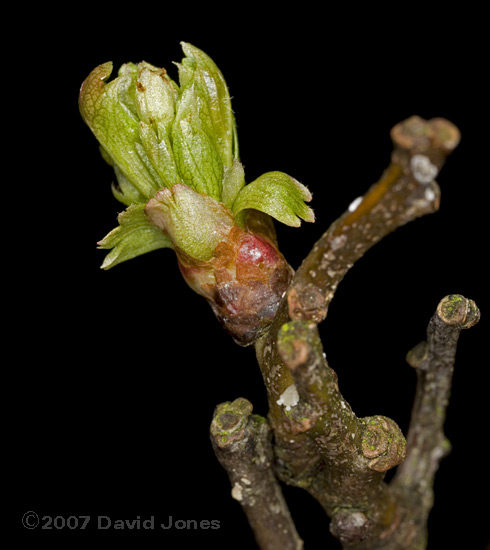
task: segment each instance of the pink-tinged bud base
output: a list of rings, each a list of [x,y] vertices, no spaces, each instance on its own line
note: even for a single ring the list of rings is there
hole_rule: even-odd
[[[227,331],[239,345],[250,345],[273,320],[282,297],[291,282],[292,270],[282,255],[268,238],[262,235],[250,233],[235,225],[228,235],[218,245],[213,253],[213,257],[207,262],[198,262],[177,252],[181,271],[188,284],[197,292],[206,297],[216,315]]]

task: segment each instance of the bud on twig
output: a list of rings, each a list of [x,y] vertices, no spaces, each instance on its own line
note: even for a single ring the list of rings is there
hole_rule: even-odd
[[[272,319],[291,278],[291,270],[270,236],[258,230],[252,219],[257,211],[291,226],[300,226],[300,220],[314,221],[313,211],[304,203],[312,200],[309,190],[293,178],[281,172],[268,172],[246,185],[244,171],[238,156],[238,144],[230,97],[224,78],[215,63],[203,52],[190,44],[182,43],[185,57],[178,66],[179,84],[170,79],[165,70],[145,62],[123,64],[114,80],[107,82],[112,72],[112,63],[106,63],[93,70],[82,85],[80,96],[80,110],[83,118],[99,141],[104,158],[114,167],[118,185],[113,187],[114,196],[129,208],[118,218],[120,225],[99,242],[100,248],[112,249],[101,267],[107,269],[143,253],[160,248],[172,248],[176,252],[181,270],[190,287],[208,299],[215,313],[239,344],[252,343]]]

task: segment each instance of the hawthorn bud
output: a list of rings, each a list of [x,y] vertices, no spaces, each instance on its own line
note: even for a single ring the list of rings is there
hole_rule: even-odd
[[[239,160],[236,128],[229,92],[222,74],[208,55],[190,44],[182,43],[185,57],[178,66],[179,84],[170,79],[166,70],[145,62],[124,64],[119,70],[117,77],[110,81],[112,63],[106,63],[93,70],[82,85],[79,100],[81,115],[100,143],[104,159],[114,167],[117,183],[113,188],[114,196],[128,207],[118,218],[119,225],[98,243],[100,248],[111,249],[101,267],[107,269],[141,254],[160,248],[172,248],[176,253],[180,269],[189,286],[207,299],[219,320],[239,344],[251,344],[270,323],[291,280],[292,272],[268,230],[270,217],[291,226],[299,226],[302,220],[314,222],[313,211],[306,204],[312,197],[308,189],[289,175],[276,171],[265,173],[247,185],[243,167]]]
[[[251,233],[236,225],[216,248],[209,263],[213,277],[212,285],[201,281],[199,272],[190,262],[179,259],[179,263],[183,276],[193,289],[206,296],[215,314],[229,334],[241,345],[250,345],[273,320],[281,299],[288,287],[292,276],[292,270],[273,242],[264,235]]]
[[[253,342],[261,332],[272,321],[280,301],[289,284],[292,272],[286,261],[273,242],[264,234],[254,233],[236,224],[232,212],[222,204],[181,184],[161,191],[148,202],[145,211],[150,221],[170,237],[174,245],[182,275],[193,290],[207,299],[217,317],[238,344],[247,345]]]

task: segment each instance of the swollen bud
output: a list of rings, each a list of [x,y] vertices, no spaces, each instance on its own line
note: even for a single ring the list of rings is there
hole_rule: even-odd
[[[219,320],[238,343],[244,345],[252,343],[271,322],[292,278],[292,270],[276,247],[271,218],[297,228],[302,221],[314,222],[314,213],[307,204],[312,198],[310,191],[293,177],[278,171],[267,172],[248,184],[239,157],[236,126],[227,85],[221,72],[209,56],[191,44],[181,43],[185,55],[178,67],[179,82],[174,82],[164,69],[145,62],[124,64],[111,81],[112,63],[105,63],[94,69],[82,84],[79,101],[81,115],[99,142],[103,157],[114,169],[117,182],[113,187],[114,196],[128,208],[118,216],[119,225],[97,244],[110,251],[101,267],[107,269],[147,252],[162,248],[175,250],[181,272],[191,288],[207,299]]]
[[[230,231],[234,224],[234,217],[230,210],[209,196],[200,193],[183,184],[176,184],[171,189],[165,188],[159,191],[154,198],[149,201],[145,209],[146,214],[152,224],[159,228],[170,237],[173,243],[181,252],[198,261],[206,261],[210,259],[214,250],[218,244]]]
[[[273,242],[265,235],[252,233],[235,225],[226,237],[222,239],[214,251],[211,259],[207,262],[196,262],[191,258],[177,254],[181,271],[188,284],[197,292],[206,297],[215,314],[226,330],[238,344],[246,346],[254,342],[273,320],[280,302],[290,283],[292,276],[292,270]]]
[[[178,184],[169,189],[162,189],[147,204],[145,212],[151,224],[170,237],[176,252],[180,269],[186,281],[193,290],[207,299],[217,317],[236,342],[242,345],[250,345],[271,322],[277,310],[280,301],[290,282],[292,270],[273,242],[265,233],[257,233],[257,223],[252,233],[251,226],[239,226],[231,211],[223,204],[182,184]],[[251,221],[255,216],[249,215]]]

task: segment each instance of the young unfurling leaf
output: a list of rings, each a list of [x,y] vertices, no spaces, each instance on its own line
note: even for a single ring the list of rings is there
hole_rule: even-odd
[[[108,62],[94,69],[83,83],[80,94],[80,108],[82,116],[104,149],[107,154],[118,167],[128,181],[148,200],[163,184],[160,178],[156,179],[142,156],[141,144],[139,136],[139,121],[134,111],[135,106],[131,98],[131,90],[136,88],[136,67],[131,64],[126,64],[120,69],[118,77],[106,84],[105,82],[112,73],[112,63]]]
[[[211,58],[199,49],[188,43],[181,42],[182,48],[186,56],[182,62],[186,76],[186,86],[193,85],[197,93],[206,105],[208,110],[213,134],[224,168],[230,168],[234,156],[234,146],[233,142],[236,137],[234,133],[234,116],[231,107],[231,101],[227,85],[221,72]],[[181,82],[182,87],[185,84]]]
[[[164,233],[152,224],[144,212],[144,205],[131,205],[123,212],[118,217],[119,226],[114,229],[109,233],[98,244],[101,249],[112,249],[107,255],[101,267],[104,269],[108,269],[122,262],[133,258],[139,255],[161,248],[173,248],[174,246],[171,239]]]
[[[234,224],[234,220],[231,211],[207,195],[199,193],[186,185],[178,184],[169,189],[161,189],[155,197],[148,202],[145,210],[148,220],[153,224],[155,228],[159,228],[167,234],[178,248],[187,255],[200,261],[206,261],[211,258],[215,249],[231,230]]]
[[[223,76],[213,61],[202,51],[187,43],[181,43],[185,56],[178,68],[179,84],[171,80],[165,70],[145,62],[124,64],[111,82],[112,63],[106,63],[93,70],[83,84],[80,93],[80,110],[83,118],[99,141],[104,159],[114,167],[117,183],[112,185],[114,196],[128,208],[118,217],[119,226],[98,243],[99,247],[110,250],[102,265],[105,270],[138,255],[160,248],[172,248],[176,253],[180,269],[189,286],[207,299],[219,320],[238,343],[245,345],[251,344],[272,320],[292,277],[292,271],[277,247],[271,217],[290,226],[300,226],[301,220],[314,221],[313,211],[304,203],[311,200],[311,194],[305,186],[283,172],[268,172],[247,185],[243,166],[239,160],[236,126],[228,90]]]
[[[296,227],[300,226],[300,218],[309,222],[314,222],[314,212],[304,203],[311,200],[312,196],[308,189],[293,178],[281,172],[268,172],[241,189],[233,203],[232,210],[235,215],[246,209],[255,209],[270,215],[279,221],[288,225]]]

